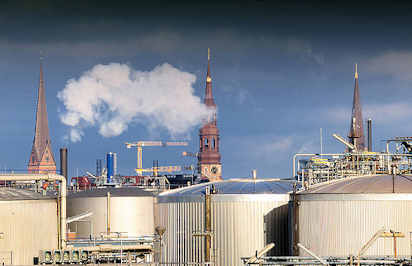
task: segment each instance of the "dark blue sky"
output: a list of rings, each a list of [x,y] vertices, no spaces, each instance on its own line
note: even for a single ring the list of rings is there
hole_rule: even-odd
[[[73,143],[66,139],[71,129],[59,119],[68,111],[56,95],[65,89],[69,79],[78,79],[87,71],[100,64],[121,63],[136,71],[150,71],[166,62],[180,71],[195,74],[194,95],[203,98],[207,63],[207,48],[211,47],[213,87],[216,102],[219,108],[218,123],[220,129],[223,172],[225,178],[250,176],[250,170],[256,168],[260,177],[287,177],[291,175],[291,158],[295,152],[320,152],[319,129],[323,128],[325,152],[341,152],[345,148],[330,136],[334,133],[347,136],[352,102],[354,62],[359,64],[360,90],[364,119],[372,117],[374,125],[374,146],[376,150],[384,150],[383,139],[395,136],[410,136],[412,128],[409,122],[412,75],[411,7],[404,4],[383,4],[365,5],[350,1],[338,6],[317,1],[307,1],[303,3],[276,4],[271,1],[247,1],[218,4],[211,2],[196,4],[189,2],[166,3],[158,1],[143,5],[127,1],[115,4],[111,1],[7,1],[0,6],[0,86],[3,93],[0,99],[0,147],[0,168],[26,169],[33,139],[40,50],[44,55],[44,70],[52,145],[57,159],[59,147],[65,146],[69,148],[70,175],[95,170],[95,161],[109,151],[118,152],[119,170],[122,174],[132,174],[135,164],[136,152],[125,149],[124,142],[142,140],[167,140],[175,138],[160,121],[154,128],[149,117],[132,118],[125,131],[118,136],[106,137],[99,134],[99,126],[84,126],[82,141]],[[194,162],[179,155],[185,148],[149,148],[144,151],[144,167],[150,167],[153,159],[158,159],[160,165],[189,164]],[[193,126],[177,139],[186,138],[190,143],[188,150],[196,152],[198,148],[198,126]],[[181,99],[169,99],[185,106]]]

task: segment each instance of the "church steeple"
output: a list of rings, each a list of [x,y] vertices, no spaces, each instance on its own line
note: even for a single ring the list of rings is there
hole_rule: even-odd
[[[216,120],[216,104],[215,104],[212,92],[212,81],[210,69],[210,51],[208,48],[208,65],[206,79],[205,97],[204,100],[205,105],[211,109],[213,113],[211,117],[205,123],[202,127],[199,132],[200,142],[200,149],[198,155],[198,162],[199,172],[202,177],[206,177],[211,181],[221,180],[222,173],[221,172],[221,158],[219,150],[219,144],[220,140],[219,131],[217,127]]]
[[[33,142],[32,151],[30,156],[28,169],[30,173],[56,172],[56,166],[53,154],[51,147],[51,142],[49,133],[48,120],[45,92],[44,82],[43,75],[43,67],[41,62],[40,65],[40,72],[38,94],[36,115],[35,134]]]
[[[204,101],[205,105],[212,108],[216,108],[216,105],[213,98],[212,87],[212,81],[210,67],[210,50],[208,47],[208,66],[206,80],[205,97]]]
[[[355,145],[358,151],[362,151],[365,149],[365,145],[363,125],[362,111],[361,107],[359,91],[359,83],[358,79],[359,79],[357,67],[357,64],[355,64],[355,82],[353,98],[352,117],[351,115],[350,128],[349,134],[348,136],[351,143]]]

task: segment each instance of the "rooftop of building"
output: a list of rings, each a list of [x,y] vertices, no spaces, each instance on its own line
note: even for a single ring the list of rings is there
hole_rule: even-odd
[[[47,195],[43,195],[42,193],[38,193],[33,191],[21,189],[6,187],[0,187],[0,201],[4,201],[25,200],[36,200],[53,199],[57,197],[48,193]]]

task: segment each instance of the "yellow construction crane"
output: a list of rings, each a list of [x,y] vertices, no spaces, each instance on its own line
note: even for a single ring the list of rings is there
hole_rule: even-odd
[[[139,141],[135,142],[126,142],[125,144],[127,148],[137,147],[137,165],[136,172],[138,175],[142,175],[144,171],[151,171],[155,173],[159,172],[163,172],[180,171],[181,168],[177,166],[172,166],[158,167],[150,169],[143,169],[142,157],[142,153],[143,147],[154,146],[159,146],[163,147],[168,146],[188,146],[188,142],[172,142],[152,141]]]

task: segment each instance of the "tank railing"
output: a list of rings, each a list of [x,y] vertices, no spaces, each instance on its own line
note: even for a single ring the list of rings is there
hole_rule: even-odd
[[[176,265],[185,266],[213,266],[216,264],[212,262],[157,262],[155,263],[146,263],[140,264],[138,265],[147,266],[172,266]]]
[[[155,238],[154,234],[149,236],[135,237],[131,237],[109,238],[104,238],[106,237],[100,238],[95,237],[85,238],[78,238],[68,241],[68,244],[73,245],[80,246],[84,245],[88,246],[92,246],[106,244],[120,244],[121,241],[124,245],[133,244],[153,244]]]
[[[384,265],[400,265],[411,264],[412,260],[410,256],[401,257],[375,256],[368,256],[360,257],[359,259],[353,256],[341,257],[327,256],[329,257],[320,257],[325,262],[330,265],[355,265],[359,263],[361,265]],[[242,257],[241,260],[244,265],[323,265],[323,263],[313,257],[305,256],[268,256],[266,257],[262,257],[257,261],[253,263],[247,263],[245,262],[251,258],[249,257]]]
[[[327,153],[323,154],[309,153],[305,154],[295,154],[292,159],[293,169],[293,178],[297,179],[298,182],[301,182],[302,188],[307,188],[313,184],[322,183],[349,177],[358,176],[363,176],[381,174],[391,174],[392,169],[392,165],[396,165],[400,173],[407,174],[412,174],[412,154],[380,153]],[[308,159],[309,165],[302,167],[299,160],[295,161],[299,157],[311,157],[313,156],[319,156],[319,162],[314,161],[312,162]],[[328,158],[322,158],[322,156],[326,156]]]

